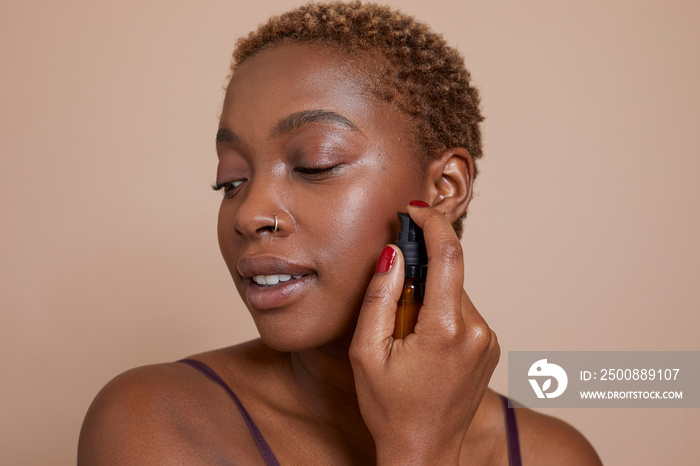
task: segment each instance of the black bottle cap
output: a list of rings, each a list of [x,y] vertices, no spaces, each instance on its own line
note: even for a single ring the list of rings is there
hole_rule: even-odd
[[[398,213],[399,218],[401,225],[398,235],[398,239],[395,243],[401,250],[404,257],[406,278],[425,278],[427,271],[428,258],[422,229],[413,221],[407,213]]]

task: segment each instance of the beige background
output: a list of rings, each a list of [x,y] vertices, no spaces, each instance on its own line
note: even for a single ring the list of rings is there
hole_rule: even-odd
[[[257,335],[218,255],[214,231],[219,195],[208,189],[215,172],[214,136],[233,39],[298,1],[101,1],[75,0],[32,2],[2,0],[0,4],[0,150],[0,347],[2,358],[0,405],[0,464],[73,464],[82,416],[96,393],[113,375],[136,365],[175,360],[188,354],[249,339]],[[466,229],[467,288],[478,308],[500,335],[504,356],[491,386],[505,393],[508,350],[698,350],[699,209],[700,45],[700,3],[691,1],[485,1],[388,1],[423,19],[460,48],[482,91],[485,114],[485,157]],[[700,413],[698,409],[555,410],[590,439],[607,465],[695,464]]]

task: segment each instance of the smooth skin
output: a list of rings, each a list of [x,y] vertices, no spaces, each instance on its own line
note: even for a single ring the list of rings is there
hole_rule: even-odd
[[[192,356],[214,368],[236,393],[255,420],[281,464],[447,464],[508,465],[505,429],[500,399],[486,387],[500,356],[497,339],[463,290],[464,266],[461,244],[450,225],[468,209],[474,171],[472,159],[464,148],[451,148],[429,163],[422,162],[406,116],[369,94],[360,68],[371,65],[371,56],[349,58],[326,46],[285,44],[267,48],[242,63],[227,90],[219,127],[217,184],[226,186],[217,228],[222,255],[260,333],[261,339]],[[86,415],[79,443],[79,464],[265,464],[245,423],[225,391],[187,365],[172,363],[135,368],[115,378],[99,393]],[[403,261],[400,251],[391,245],[398,227],[396,211],[407,211],[424,230],[430,263],[424,302],[414,333],[402,340],[392,339],[396,306],[403,282]],[[520,408],[517,414],[524,465],[596,465],[601,463],[589,443],[573,428],[559,420]],[[255,285],[252,276],[286,273],[303,276],[282,286],[266,288]],[[433,207],[408,206],[413,199],[423,200]],[[375,274],[375,266],[381,254],[384,266]]]

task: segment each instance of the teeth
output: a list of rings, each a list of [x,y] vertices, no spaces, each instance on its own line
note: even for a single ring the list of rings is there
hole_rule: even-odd
[[[297,279],[302,277],[304,275],[294,275],[294,276],[287,274],[277,274],[273,275],[258,275],[253,277],[253,281],[259,285],[264,286],[268,286],[275,285],[281,282],[285,282],[291,280],[292,278]]]

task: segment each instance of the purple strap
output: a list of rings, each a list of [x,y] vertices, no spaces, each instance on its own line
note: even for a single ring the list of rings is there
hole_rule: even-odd
[[[509,406],[508,398],[499,394],[503,405],[505,419],[507,440],[508,447],[509,463],[510,466],[522,466],[518,430],[516,421],[514,408],[510,407]]]
[[[207,365],[199,361],[191,359],[183,359],[176,362],[183,363],[189,365],[197,370],[222,387],[230,396],[238,408],[255,440],[258,448],[268,466],[280,466],[278,461],[258,428],[249,414],[233,391],[214,370]]]

